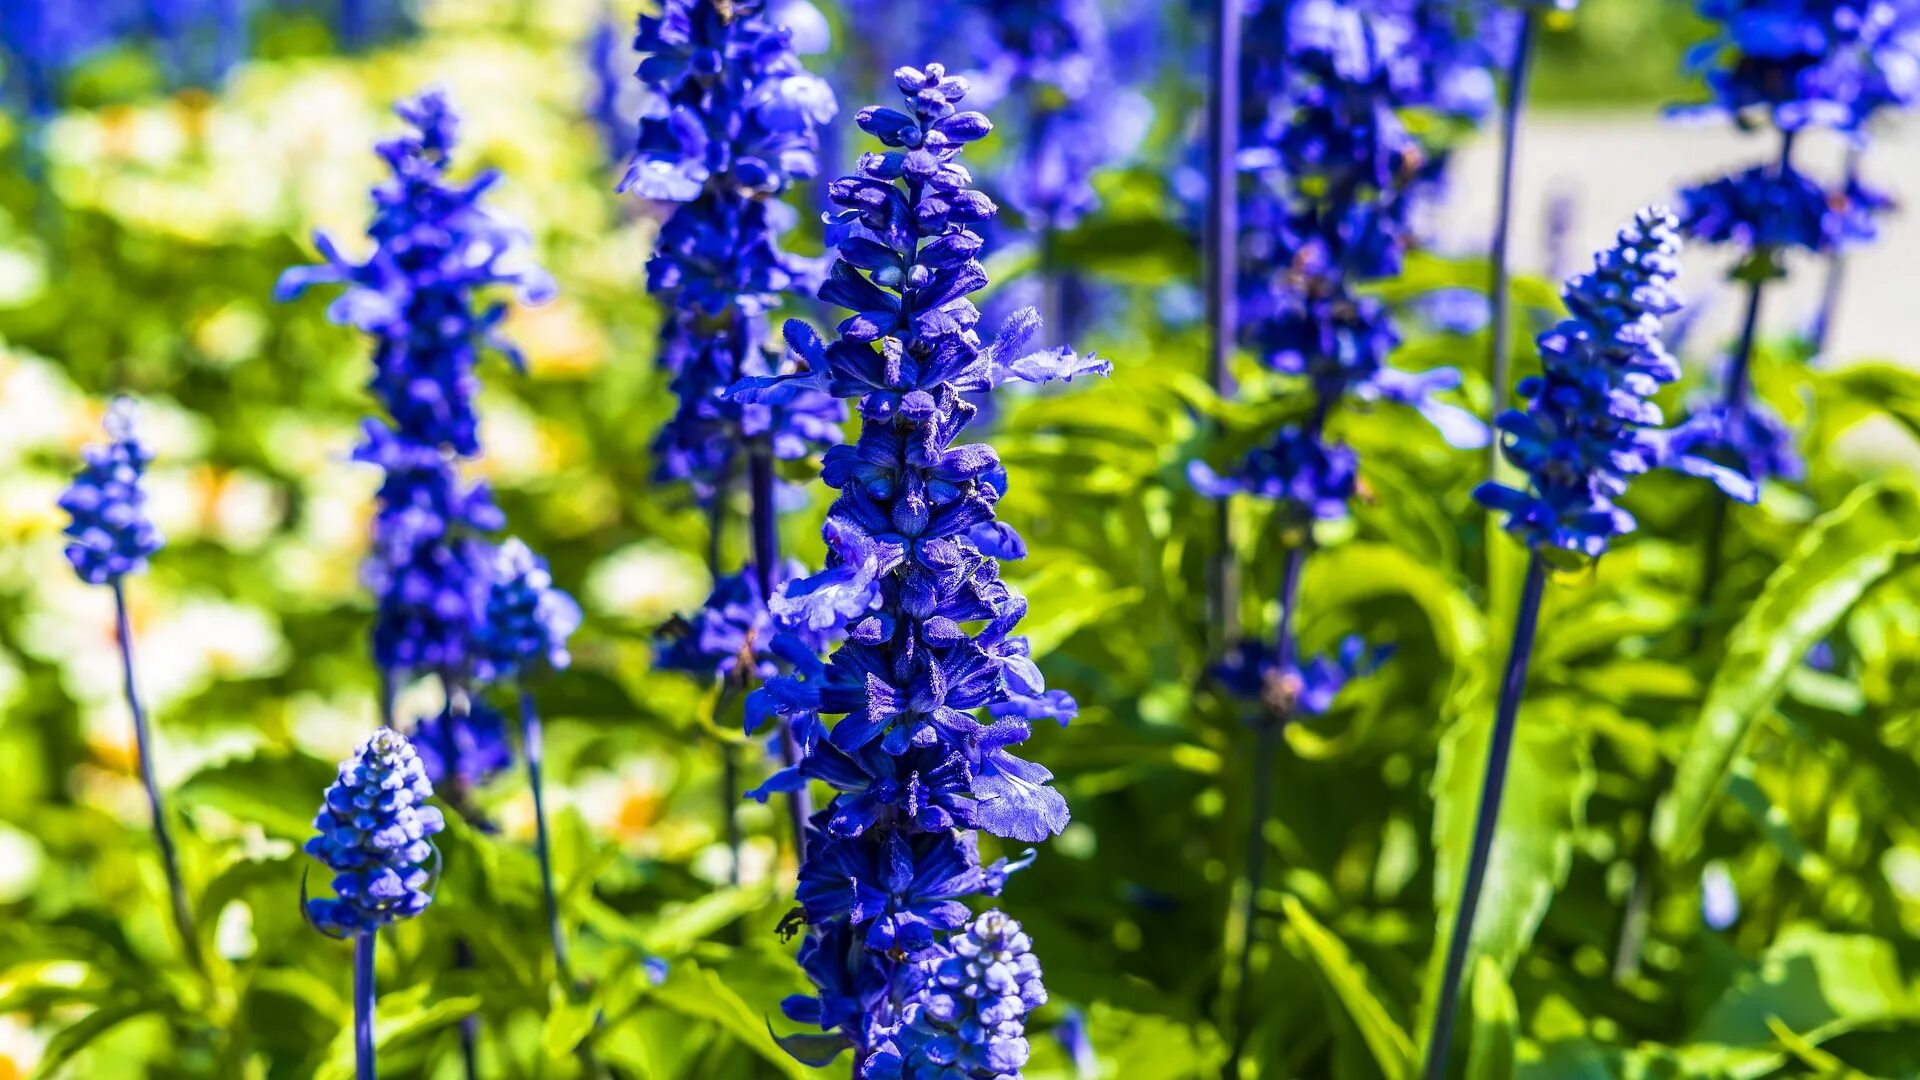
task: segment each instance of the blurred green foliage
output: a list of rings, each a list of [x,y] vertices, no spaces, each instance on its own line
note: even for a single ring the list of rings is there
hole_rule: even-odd
[[[333,762],[375,721],[358,563],[373,479],[345,458],[366,401],[364,342],[324,321],[321,301],[274,307],[269,286],[316,226],[357,237],[389,101],[430,80],[446,84],[468,118],[465,166],[502,168],[501,205],[533,226],[562,298],[511,319],[531,371],[485,367],[483,465],[512,521],[588,609],[576,669],[535,688],[549,719],[562,904],[588,985],[572,995],[552,986],[524,782],[511,773],[482,794],[497,833],[454,822],[435,908],[389,935],[379,971],[381,1063],[391,1077],[455,1076],[459,1020],[477,1014],[485,1076],[571,1077],[581,1040],[621,1074],[658,1080],[817,1076],[774,1046],[779,998],[804,986],[776,929],[792,902],[778,814],[748,803],[745,882],[726,886],[719,747],[765,768],[713,694],[651,667],[653,630],[706,594],[704,518],[680,492],[653,486],[647,443],[672,404],[650,358],[656,315],[641,292],[652,222],[610,192],[614,168],[584,119],[579,46],[596,4],[441,5],[416,41],[357,60],[286,50],[241,72],[221,97],[104,93],[47,130],[46,189],[10,172],[0,186],[0,1076],[341,1077],[350,1075],[346,950],[301,925],[302,840]],[[1310,650],[1357,630],[1399,652],[1324,719],[1287,730],[1257,925],[1234,926],[1249,816],[1250,719],[1209,689],[1202,586],[1210,512],[1184,480],[1191,456],[1223,461],[1285,413],[1272,378],[1245,364],[1239,401],[1217,401],[1201,381],[1202,328],[1172,315],[1197,262],[1154,158],[1107,180],[1105,209],[1059,247],[1103,288],[1083,343],[1115,359],[1111,381],[1014,401],[993,436],[1013,476],[1002,510],[1032,548],[1007,574],[1029,596],[1035,656],[1084,705],[1081,720],[1032,744],[1067,793],[1076,819],[1002,900],[1034,936],[1054,1001],[1036,1017],[1033,1080],[1076,1075],[1047,1033],[1070,1007],[1082,1011],[1107,1079],[1217,1077],[1237,1046],[1242,1077],[1355,1080],[1412,1076],[1472,816],[1522,554],[1469,503],[1483,465],[1392,408],[1340,417],[1336,434],[1359,450],[1369,496],[1308,565],[1300,629]],[[1553,582],[1489,885],[1456,1067],[1474,1080],[1919,1075],[1920,709],[1920,492],[1905,465],[1920,437],[1920,375],[1886,363],[1810,367],[1794,341],[1776,340],[1759,360],[1756,385],[1802,433],[1811,476],[1733,514],[1729,557],[1707,605],[1697,604],[1708,487],[1648,476],[1630,498],[1644,529],[1594,568]],[[145,399],[157,448],[154,507],[173,543],[133,589],[138,643],[211,966],[193,972],[169,932],[117,693],[108,598],[65,573],[53,500],[112,391]],[[1686,20],[1681,4],[1591,0],[1542,62],[1542,95],[1669,99]],[[1384,293],[1408,313],[1402,366],[1464,365],[1469,403],[1486,410],[1485,339],[1424,328],[1414,301],[1439,288],[1483,283],[1484,265],[1423,254]],[[1263,509],[1234,507],[1244,625],[1271,625],[1279,568]],[[1709,862],[1731,876],[1741,911],[1725,930],[1703,925],[1700,881]],[[1522,281],[1518,342],[1558,310],[1548,283]],[[818,559],[818,487],[783,539]],[[1636,895],[1645,898],[1645,945],[1619,954]]]

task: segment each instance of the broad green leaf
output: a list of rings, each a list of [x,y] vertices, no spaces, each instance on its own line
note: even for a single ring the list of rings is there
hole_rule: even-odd
[[[1518,1007],[1504,973],[1489,957],[1482,956],[1473,969],[1472,982],[1471,1038],[1466,1080],[1509,1080],[1514,1075],[1519,1023]]]
[[[143,998],[105,1004],[56,1032],[49,1040],[39,1063],[37,1076],[55,1076],[68,1063],[92,1043],[123,1023],[141,1016],[162,1011],[167,1003],[161,999]]]
[[[756,1012],[716,973],[691,960],[674,963],[669,980],[660,988],[656,1000],[664,1007],[685,1016],[714,1022],[739,1042],[748,1046],[783,1075],[799,1080],[812,1080],[821,1074],[794,1059],[778,1045],[768,1026],[768,1018]]]
[[[1488,868],[1471,934],[1468,971],[1474,970],[1476,956],[1489,957],[1503,974],[1528,947],[1555,893],[1564,884],[1572,862],[1575,833],[1584,827],[1587,801],[1597,782],[1585,728],[1573,722],[1567,702],[1551,699],[1521,704]],[[1436,932],[1426,977],[1421,1016],[1430,1017],[1442,993],[1461,989],[1440,987],[1477,818],[1493,728],[1493,702],[1454,721],[1442,738],[1433,783],[1435,864]]]
[[[1341,940],[1326,929],[1291,895],[1281,899],[1287,918],[1303,944],[1306,957],[1315,965],[1355,1024],[1383,1074],[1390,1080],[1409,1076],[1413,1067],[1414,1043],[1371,987],[1372,981]]]
[[[1771,711],[1789,675],[1812,645],[1819,641],[1872,586],[1883,580],[1920,551],[1920,493],[1905,483],[1881,482],[1860,487],[1845,503],[1810,526],[1791,558],[1770,577],[1760,597],[1732,633],[1689,742],[1680,759],[1674,786],[1661,801],[1652,831],[1658,848],[1671,860],[1685,855],[1756,722]]]

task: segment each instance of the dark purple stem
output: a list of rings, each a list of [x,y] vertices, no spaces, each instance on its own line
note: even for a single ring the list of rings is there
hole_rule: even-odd
[[[361,933],[354,938],[354,1037],[357,1080],[375,1080],[377,1069],[374,1038],[374,1019],[376,994],[375,967],[376,934],[370,931]]]
[[[741,860],[741,834],[737,819],[737,803],[740,797],[734,749],[723,741],[720,746],[722,760],[723,820],[730,858],[731,879],[735,885],[739,883]],[[733,471],[730,463],[718,480],[708,510],[709,533],[707,555],[707,568],[713,581],[718,582],[721,576],[720,563],[727,516],[727,501],[733,486]]]
[[[1507,76],[1507,95],[1501,119],[1501,156],[1496,213],[1491,252],[1491,343],[1492,419],[1496,421],[1508,406],[1512,345],[1510,321],[1510,231],[1520,126],[1539,16],[1530,5],[1521,14],[1522,23]],[[1486,475],[1491,479],[1497,475],[1500,458],[1500,439],[1491,440]]]
[[[1237,328],[1236,284],[1238,224],[1238,129],[1240,114],[1241,19],[1240,0],[1216,0],[1207,120],[1209,191],[1204,234],[1206,258],[1206,313],[1210,334],[1208,373],[1210,385],[1223,399],[1234,392],[1231,364]],[[1230,508],[1224,499],[1216,508],[1207,580],[1209,625],[1217,631],[1221,648],[1237,636],[1239,581],[1230,541]]]
[[[123,669],[123,685],[134,728],[138,768],[149,805],[153,829],[168,886],[173,919],[189,961],[198,970],[204,970],[204,962],[178,863],[177,853],[153,766],[153,749],[148,720],[136,688],[130,625],[122,580],[116,576],[112,581],[116,610],[117,634]]]
[[[749,480],[751,499],[751,529],[755,572],[762,599],[771,600],[775,581],[775,570],[780,558],[778,533],[774,466],[771,448],[765,440],[756,440],[749,450]],[[789,796],[787,801],[797,861],[805,859],[805,831],[811,813],[810,794],[803,785]],[[801,756],[790,725],[782,722],[779,733],[782,764],[789,767],[796,766]]]
[[[1465,879],[1448,942],[1448,951],[1430,1036],[1424,1071],[1425,1080],[1444,1080],[1464,967],[1469,954],[1471,935],[1494,841],[1520,703],[1522,699],[1546,581],[1546,563],[1536,551],[1530,558],[1489,747]]]
[[[1845,248],[1836,243],[1828,257],[1827,275],[1823,288],[1822,297],[1810,337],[1810,359],[1815,362],[1824,360],[1845,278]],[[1848,147],[1845,166],[1845,180],[1850,188],[1858,179],[1864,147],[1856,143]]]
[[[522,737],[529,781],[535,809],[536,845],[549,932],[557,972],[564,986],[571,989],[575,984],[571,969],[567,944],[561,922],[551,856],[551,840],[545,807],[543,777],[544,740],[542,726],[532,694],[522,685],[520,691]]]

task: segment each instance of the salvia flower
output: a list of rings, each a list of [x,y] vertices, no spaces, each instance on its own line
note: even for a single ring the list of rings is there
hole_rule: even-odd
[[[741,380],[734,398],[775,404],[819,391],[856,401],[863,420],[859,441],[829,450],[822,478],[839,492],[824,530],[830,553],[823,573],[788,583],[772,609],[785,627],[845,624],[847,637],[825,664],[803,662],[756,693],[757,710],[779,713],[799,730],[822,730],[799,765],[770,781],[773,790],[791,790],[804,776],[825,779],[839,794],[813,818],[799,896],[810,937],[800,956],[818,994],[784,1003],[791,1019],[819,1024],[832,1035],[799,1037],[790,1047],[853,1047],[858,1077],[881,1076],[900,1061],[909,990],[919,966],[945,956],[946,939],[970,918],[963,897],[996,894],[1015,863],[982,866],[970,828],[1025,840],[1041,840],[1065,827],[1068,811],[1045,769],[1009,752],[1029,735],[1028,707],[1071,717],[1071,698],[1049,692],[1017,628],[1027,604],[1000,579],[998,560],[1023,551],[1017,534],[993,518],[1008,478],[991,446],[955,442],[977,411],[969,399],[1013,378],[1036,383],[1107,371],[1106,363],[1065,348],[1021,354],[1039,319],[1024,309],[987,344],[970,294],[986,284],[979,227],[997,211],[958,158],[992,129],[985,115],[961,109],[968,84],[933,65],[894,72],[908,110],[872,106],[858,113],[859,126],[887,148],[864,155],[856,173],[829,185],[840,252],[819,295],[851,311],[830,344],[804,323],[788,323],[786,339],[807,364],[802,372]]]
[[[116,398],[107,411],[104,426],[110,441],[84,450],[85,464],[58,502],[71,519],[64,531],[70,541],[65,549],[66,557],[80,578],[90,584],[103,585],[145,569],[148,558],[161,549],[164,542],[145,511],[146,495],[140,482],[152,456],[136,433],[136,406],[130,398]]]
[[[1732,470],[1686,452],[1686,443],[1661,429],[1662,411],[1649,400],[1658,387],[1678,379],[1679,367],[1660,339],[1660,319],[1680,309],[1673,287],[1680,244],[1675,217],[1663,208],[1641,210],[1611,249],[1599,255],[1593,270],[1570,281],[1563,294],[1571,316],[1538,338],[1544,372],[1521,381],[1516,391],[1525,408],[1508,412],[1498,419],[1506,459],[1529,477],[1525,490],[1489,481],[1475,491],[1477,501],[1508,516],[1507,529],[1536,549],[1557,549],[1597,558],[1614,539],[1635,529],[1635,519],[1615,502],[1635,476],[1660,465],[1710,479],[1731,497],[1750,502],[1758,496],[1752,481]]]
[[[581,610],[571,596],[554,585],[547,563],[517,538],[508,538],[496,551],[480,640],[480,674],[487,679],[507,678],[542,664],[552,670],[563,670],[572,662],[567,642],[583,621]]]
[[[1759,115],[1784,132],[1815,125],[1857,131],[1879,108],[1909,106],[1920,94],[1920,25],[1909,4],[1886,0],[1696,0],[1697,14],[1718,25],[1714,36],[1691,51],[1687,66],[1704,79],[1710,100],[1678,109],[1683,113],[1716,112],[1738,118]]]
[[[1827,254],[1846,246],[1872,241],[1877,234],[1877,220],[1891,205],[1890,197],[1857,181],[1831,192],[1787,163],[1784,167],[1758,166],[1684,189],[1681,194],[1681,228],[1688,237],[1710,244],[1734,246],[1765,262],[1758,269],[1771,270],[1779,252],[1793,250]]]
[[[363,741],[356,753],[340,764],[337,780],[327,790],[315,823],[316,834],[304,849],[333,872],[334,898],[309,898],[306,903],[308,919],[322,931],[341,938],[372,933],[392,923],[418,915],[431,904],[439,856],[430,839],[445,827],[440,811],[428,803],[434,791],[411,743],[397,732],[384,727]]]
[[[948,940],[947,955],[929,963],[921,977],[925,984],[914,1002],[909,1026],[897,1042],[901,1080],[999,1080],[1020,1075],[1031,1053],[1025,1030],[1026,1017],[1048,1000],[1039,961],[1019,923],[997,910],[989,910]]]
[[[457,119],[444,93],[430,90],[396,108],[413,130],[378,146],[393,176],[374,190],[373,251],[362,263],[346,259],[324,233],[315,237],[325,263],[284,272],[276,293],[288,300],[315,283],[346,286],[328,309],[333,321],[365,331],[376,341],[371,389],[391,419],[369,419],[354,457],[384,470],[366,576],[379,601],[373,637],[376,662],[390,672],[433,672],[458,680],[471,670],[487,597],[492,551],[481,535],[505,524],[485,485],[463,483],[458,465],[479,452],[475,366],[482,350],[494,349],[518,364],[519,353],[495,332],[507,309],[502,302],[481,303],[481,293],[495,287],[510,287],[526,302],[540,302],[551,294],[551,279],[529,259],[527,235],[490,212],[480,200],[498,179],[491,171],[459,185],[445,175],[457,137]]]
[[[411,742],[428,779],[435,785],[445,789],[451,803],[458,805],[455,795],[477,788],[513,765],[513,753],[504,718],[482,701],[458,692],[436,715],[418,719]]]
[[[798,459],[838,441],[842,409],[826,395],[814,395],[773,408],[730,402],[721,393],[738,378],[778,371],[777,343],[769,340],[763,315],[789,293],[811,291],[818,283],[817,262],[782,251],[778,239],[797,219],[790,207],[769,198],[816,174],[820,128],[838,108],[828,84],[803,69],[788,31],[771,20],[761,0],[670,0],[658,15],[642,16],[633,47],[644,56],[637,74],[656,104],[641,123],[638,144],[620,188],[670,207],[648,267],[648,287],[668,313],[658,355],[680,407],[654,443],[658,479],[689,482],[703,502],[742,470],[743,448],[751,440],[767,440],[777,459]]]

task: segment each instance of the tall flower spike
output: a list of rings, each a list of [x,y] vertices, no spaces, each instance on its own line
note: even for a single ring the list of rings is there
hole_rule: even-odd
[[[1676,449],[1674,432],[1660,429],[1661,411],[1649,399],[1660,385],[1676,381],[1680,368],[1660,339],[1660,318],[1680,310],[1673,287],[1680,244],[1675,216],[1663,208],[1648,208],[1621,231],[1614,247],[1598,256],[1593,270],[1570,281],[1563,294],[1570,316],[1537,338],[1544,372],[1521,381],[1516,390],[1524,408],[1500,416],[1505,458],[1529,478],[1525,490],[1490,481],[1477,488],[1474,497],[1488,508],[1508,515],[1507,529],[1535,549],[1556,549],[1593,558],[1605,553],[1614,538],[1633,531],[1635,519],[1615,502],[1633,477],[1659,465],[1710,479],[1731,497],[1751,503],[1758,496],[1752,482],[1735,471]]]
[[[430,905],[439,856],[430,839],[445,827],[440,811],[428,803],[434,792],[412,744],[397,732],[383,727],[364,740],[353,756],[341,763],[336,781],[328,788],[314,823],[316,832],[304,849],[333,873],[334,898],[317,897],[306,900],[307,915],[317,928],[338,938],[367,934],[421,913]]]
[[[135,432],[136,407],[131,398],[119,397],[110,404],[103,423],[110,442],[85,448],[85,463],[58,502],[72,519],[64,531],[70,540],[64,553],[78,576],[88,584],[111,586],[114,595],[117,635],[122,664],[124,694],[134,729],[138,765],[170,897],[172,917],[189,960],[197,967],[202,963],[201,949],[179,865],[169,820],[153,764],[153,741],[136,682],[131,631],[123,581],[125,575],[145,570],[148,558],[160,550],[164,542],[147,517],[141,480],[151,455]]]
[[[839,492],[824,530],[830,550],[826,571],[787,585],[772,610],[785,626],[801,628],[848,620],[847,639],[826,662],[772,680],[749,705],[819,734],[800,766],[776,776],[768,788],[788,791],[818,777],[838,792],[814,818],[798,895],[809,932],[800,959],[819,993],[783,1003],[789,1017],[830,1033],[785,1040],[796,1055],[817,1062],[852,1046],[857,1077],[885,1077],[913,1047],[902,1042],[921,970],[954,954],[947,937],[967,922],[964,895],[997,895],[1013,865],[980,863],[972,828],[1031,843],[1065,826],[1068,812],[1046,769],[1008,753],[1029,735],[1029,716],[1072,717],[1072,698],[1047,688],[1017,627],[1027,604],[1000,579],[999,560],[1024,553],[1017,534],[993,517],[1008,480],[995,452],[986,445],[954,443],[976,411],[969,399],[1011,379],[1039,382],[1107,372],[1105,362],[1063,348],[1021,355],[1039,319],[1024,309],[987,345],[970,294],[986,284],[978,226],[996,213],[958,158],[992,129],[985,115],[960,109],[967,83],[932,65],[894,72],[909,111],[873,106],[858,113],[859,126],[887,148],[862,157],[858,171],[829,185],[839,252],[820,297],[853,311],[830,344],[804,323],[788,323],[786,337],[807,364],[804,372],[741,380],[732,395],[744,402],[774,404],[816,391],[856,400],[863,419],[858,443],[829,450],[822,478]]]
[[[1021,925],[998,910],[989,910],[950,938],[948,955],[927,965],[919,977],[925,984],[910,1006],[908,1027],[897,1041],[900,1077],[933,1080],[996,1080],[1019,1075],[1031,1052],[1025,1032],[1025,1018],[1047,1000],[1039,962]]]
[[[462,185],[446,176],[459,131],[457,118],[443,92],[430,89],[395,109],[412,130],[377,147],[393,175],[373,191],[372,252],[362,263],[346,259],[325,234],[315,236],[324,264],[287,270],[276,289],[280,300],[291,299],[315,283],[346,286],[328,309],[332,321],[360,329],[375,339],[371,389],[389,419],[368,418],[355,458],[384,470],[365,575],[379,605],[372,634],[374,659],[391,686],[416,673],[439,676],[450,703],[463,696],[476,664],[493,558],[486,535],[505,524],[486,486],[462,481],[460,463],[480,452],[475,406],[477,359],[490,349],[519,364],[519,353],[496,332],[507,306],[482,300],[490,289],[509,288],[524,302],[540,302],[552,294],[552,280],[531,261],[527,234],[498,217],[481,202],[499,177],[489,171]],[[450,706],[446,722],[458,725],[473,713]],[[450,771],[436,776],[457,778],[466,767],[450,762]]]

